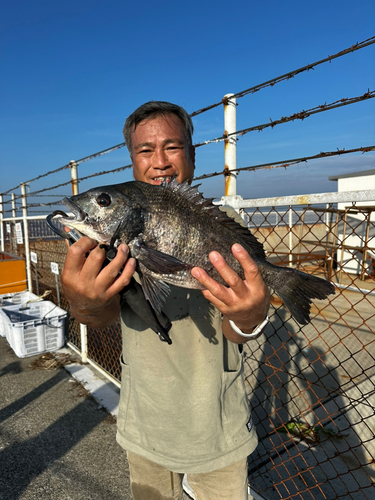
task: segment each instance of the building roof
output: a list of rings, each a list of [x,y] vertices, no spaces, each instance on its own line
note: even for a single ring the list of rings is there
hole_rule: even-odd
[[[330,175],[329,180],[333,181],[337,181],[339,179],[347,178],[364,176],[371,175],[375,175],[375,169],[370,169],[368,170],[345,174],[335,176],[331,176]]]

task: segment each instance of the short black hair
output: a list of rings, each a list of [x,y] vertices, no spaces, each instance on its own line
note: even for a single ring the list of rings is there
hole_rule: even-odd
[[[158,116],[167,116],[173,114],[179,118],[183,127],[188,147],[190,150],[192,147],[192,138],[194,127],[191,118],[184,108],[172,103],[163,101],[149,101],[139,107],[126,119],[123,130],[126,145],[131,155],[131,134],[135,129],[139,123],[148,118],[154,118]]]

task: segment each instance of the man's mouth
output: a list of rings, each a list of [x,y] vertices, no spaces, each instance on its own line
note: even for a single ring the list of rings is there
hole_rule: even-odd
[[[171,180],[171,176],[160,176],[152,179],[154,183],[159,184],[165,182],[169,183]]]

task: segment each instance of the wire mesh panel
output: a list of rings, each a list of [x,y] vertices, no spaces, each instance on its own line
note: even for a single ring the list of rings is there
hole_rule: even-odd
[[[249,213],[253,232],[263,242],[270,261],[295,268],[332,280],[336,286],[336,294],[323,301],[316,301],[312,308],[311,323],[302,327],[292,319],[276,295],[272,295],[271,322],[262,338],[247,344],[245,350],[246,381],[259,438],[259,447],[249,459],[250,484],[267,499],[375,499],[374,479],[375,475],[373,430],[375,426],[375,336],[375,296],[374,265],[371,249],[375,248],[375,219],[372,215],[375,208],[354,206],[344,208],[292,207],[288,210],[270,209]],[[272,228],[271,221],[284,221]]]
[[[88,357],[94,361],[104,369],[108,373],[117,380],[121,380],[121,367],[119,362],[122,351],[122,343],[120,318],[118,318],[110,327],[102,329],[96,329],[88,328]]]

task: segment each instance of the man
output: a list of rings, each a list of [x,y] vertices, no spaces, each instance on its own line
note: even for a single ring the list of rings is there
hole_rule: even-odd
[[[64,292],[71,306],[71,312],[79,322],[98,328],[109,326],[121,314],[123,336],[122,381],[117,440],[127,450],[134,500],[182,499],[181,481],[184,473],[198,500],[247,500],[247,456],[256,448],[257,440],[244,385],[241,346],[266,318],[269,305],[269,293],[254,262],[240,245],[233,245],[232,252],[243,268],[245,279],[241,279],[217,252],[210,253],[211,262],[227,283],[227,288],[212,280],[202,268],[193,268],[191,273],[206,289],[202,291],[171,287],[164,310],[172,322],[171,336],[172,346],[162,342],[125,303],[120,304],[119,292],[128,284],[135,271],[136,264],[125,244],[120,245],[116,258],[101,271],[105,255],[94,240],[84,237],[70,247],[62,274]],[[157,185],[177,174],[178,182],[193,178],[195,158],[192,140],[193,124],[185,110],[174,104],[156,101],[144,104],[127,118],[124,128],[124,136],[132,159],[134,179]]]

